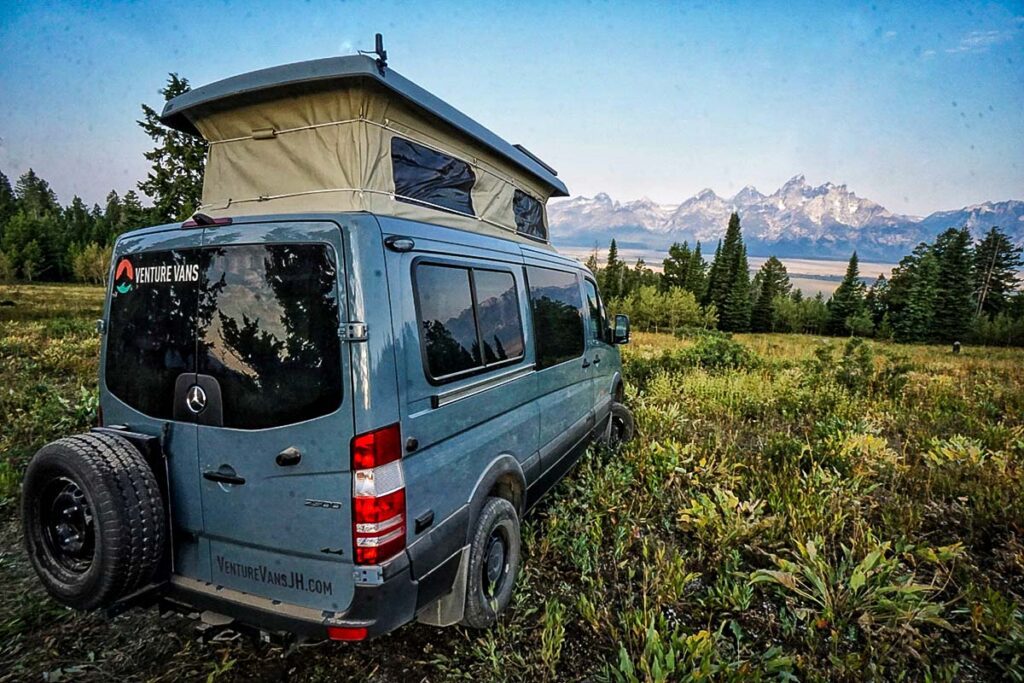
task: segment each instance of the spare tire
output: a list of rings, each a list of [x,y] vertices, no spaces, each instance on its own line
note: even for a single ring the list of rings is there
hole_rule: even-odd
[[[150,582],[162,559],[166,536],[165,509],[154,474],[143,456],[128,440],[109,434],[91,433],[59,439],[41,448],[29,463],[23,483],[22,518],[26,548],[33,566],[47,591],[62,604],[81,609],[104,607]]]

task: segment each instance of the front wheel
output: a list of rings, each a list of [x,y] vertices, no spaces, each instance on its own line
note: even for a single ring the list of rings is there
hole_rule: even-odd
[[[635,435],[635,422],[632,412],[623,404],[615,402],[611,405],[610,423],[608,429],[607,441],[609,446],[613,448],[617,447],[632,440]]]
[[[473,628],[488,628],[494,624],[498,616],[509,604],[521,560],[520,523],[515,507],[507,499],[491,497],[484,504],[477,521],[470,547],[468,583],[463,624]]]

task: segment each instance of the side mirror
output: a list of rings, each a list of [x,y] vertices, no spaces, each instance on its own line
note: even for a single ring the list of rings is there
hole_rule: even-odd
[[[612,339],[613,344],[627,344],[630,340],[630,321],[628,316],[623,314],[619,314],[615,316],[615,322]]]

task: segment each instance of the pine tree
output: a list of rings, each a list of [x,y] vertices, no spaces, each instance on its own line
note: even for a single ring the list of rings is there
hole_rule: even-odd
[[[137,122],[156,144],[155,148],[145,154],[146,159],[153,164],[146,180],[138,183],[138,188],[154,200],[154,219],[160,222],[172,222],[186,219],[200,205],[207,143],[201,138],[171,129],[163,125],[156,110],[143,103],[143,120]],[[187,80],[171,72],[167,85],[159,91],[166,101],[191,90]]]
[[[707,266],[703,259],[701,252],[701,245],[698,240],[691,254],[688,271],[686,277],[685,288],[695,295],[697,301],[701,300],[704,294],[705,284],[705,274]]]
[[[926,243],[920,243],[908,256],[904,257],[893,271],[886,296],[887,309],[893,337],[896,341],[905,342],[924,341],[931,333],[937,289],[938,266],[932,246]]]
[[[846,320],[860,315],[864,309],[864,286],[859,277],[859,260],[855,251],[851,257],[843,280],[833,294],[828,303],[829,315],[826,330],[828,334],[837,335],[846,335],[851,332]]]
[[[705,283],[705,289],[701,301],[704,306],[713,305],[713,300],[717,293],[719,286],[721,264],[722,262],[722,241],[719,240],[711,263]]]
[[[771,256],[762,266],[758,273],[759,284],[751,315],[751,330],[755,332],[774,331],[774,303],[777,297],[787,297],[791,289],[791,284],[785,267],[775,256]]]
[[[730,282],[723,306],[719,312],[719,325],[721,330],[733,332],[741,332],[748,331],[750,327],[751,308],[749,267],[745,248],[741,240],[729,268]]]
[[[950,228],[936,238],[934,249],[938,267],[937,278],[937,288],[932,326],[929,338],[942,341],[953,341],[965,339],[970,328],[975,309],[972,297],[973,284],[971,239],[969,230],[965,227],[960,229]]]
[[[975,298],[977,303],[976,312],[982,314],[997,315],[1006,308],[1010,297],[1020,284],[1018,272],[1024,264],[1021,247],[1015,246],[1008,236],[997,227],[992,227],[985,235],[973,252],[973,274]]]
[[[51,217],[59,212],[60,208],[57,201],[56,195],[47,182],[41,178],[31,168],[22,175],[17,182],[14,193],[17,201],[17,208],[32,218],[38,219]]]
[[[597,248],[595,247],[591,252],[584,264],[600,282],[600,266],[598,258]]]
[[[625,264],[618,259],[618,249],[614,237],[610,242],[608,254],[604,270],[604,280],[601,284],[602,290],[607,298],[620,297],[626,296],[623,290],[623,277],[625,268]]]
[[[884,274],[880,274],[876,280],[869,289],[865,298],[865,306],[872,320],[874,326],[879,326],[887,311],[888,281]]]
[[[81,198],[76,195],[69,206],[65,208],[63,220],[68,237],[67,241],[70,246],[78,246],[96,241],[94,235],[95,229],[93,217]]]
[[[668,256],[663,261],[663,277],[662,284],[665,291],[675,288],[686,288],[690,270],[692,255],[688,245],[685,241],[683,244],[673,243],[668,250]]]
[[[54,192],[46,181],[41,178],[31,168],[20,177],[15,186],[16,212],[7,223],[4,233],[4,249],[21,271],[24,278],[31,280],[44,276],[57,280],[64,274],[62,269],[67,250],[61,210]]]
[[[144,226],[147,222],[147,211],[143,208],[138,196],[134,190],[128,190],[122,199],[121,206],[121,213],[119,221],[116,227],[115,237],[127,231]]]
[[[710,268],[704,299],[705,306],[715,306],[719,317],[719,328],[728,331],[744,331],[749,329],[751,304],[750,297],[750,279],[745,247],[742,240],[740,220],[738,214],[732,212],[724,239],[720,241]]]
[[[16,200],[8,178],[0,171],[0,240],[2,240],[4,227],[6,223],[14,214],[17,209]]]
[[[742,243],[740,220],[738,214],[732,213],[730,217],[726,233],[723,240],[719,242],[711,268],[706,295],[707,303],[715,304],[721,312],[729,292],[732,287],[735,268]]]

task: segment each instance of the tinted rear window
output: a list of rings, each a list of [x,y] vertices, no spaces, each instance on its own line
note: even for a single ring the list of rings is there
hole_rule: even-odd
[[[195,371],[196,359],[195,330],[199,273],[201,256],[198,249],[140,253],[118,260],[112,285],[107,336],[106,385],[113,394],[142,413],[160,419],[172,420],[175,382],[180,374]]]
[[[173,419],[175,381],[180,374],[197,372],[213,376],[220,384],[223,401],[224,426],[245,429],[266,428],[310,419],[332,412],[340,405],[342,394],[338,304],[334,252],[327,245],[250,245],[134,254],[122,260],[132,264],[124,268],[119,261],[111,299],[106,361],[106,384],[113,394],[140,412],[159,419]]]
[[[529,282],[531,304],[534,318],[538,368],[548,367],[581,356],[584,349],[584,334],[582,312],[582,301],[577,276],[572,273],[545,268],[527,267],[527,274]]]
[[[325,245],[239,245],[207,251],[198,308],[198,372],[212,376],[219,381],[223,398],[224,427],[264,428],[311,419],[334,411],[341,402],[341,362],[336,274],[333,251]]]

